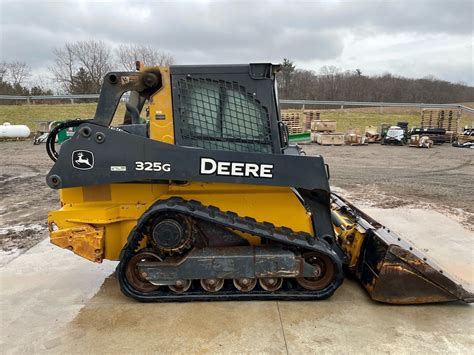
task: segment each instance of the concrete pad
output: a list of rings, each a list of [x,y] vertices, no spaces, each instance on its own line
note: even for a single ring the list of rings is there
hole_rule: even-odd
[[[98,290],[106,277],[113,272],[116,263],[108,262],[101,264],[94,264],[76,256],[70,252],[58,248],[50,244],[48,240],[44,240],[0,269],[0,353],[8,352],[27,352],[45,349],[40,344],[48,336],[72,320],[83,306]]]
[[[155,352],[226,353],[338,353],[383,352],[387,353],[436,352],[470,353],[474,346],[474,307],[460,303],[416,306],[391,306],[372,302],[363,288],[354,281],[346,279],[344,283],[329,300],[317,302],[218,302],[208,303],[140,304],[123,296],[112,274],[116,263],[93,264],[69,252],[53,246],[46,240],[0,269],[1,344],[0,353],[23,353],[40,352],[63,353],[147,353]],[[368,213],[388,225],[395,222],[400,233],[433,253],[440,247],[440,254],[452,259],[469,258],[469,253],[464,250],[471,242],[472,234],[465,235],[456,223],[450,220],[453,233],[439,232],[448,221],[442,220],[435,229],[439,238],[427,242],[431,237],[426,234],[417,239],[410,226],[410,218],[422,212],[367,209]],[[412,219],[418,230],[430,227],[440,216],[428,211],[423,221]],[[448,238],[458,242],[440,244]]]
[[[422,354],[433,353],[471,353],[474,345],[473,329],[474,325],[474,308],[469,306],[460,304],[448,304],[413,306],[394,306],[376,303],[370,300],[361,286],[352,280],[345,280],[344,284],[330,300],[322,302],[280,302],[279,307],[289,354],[326,353],[348,354],[355,353],[418,353]]]
[[[164,304],[141,304],[129,301],[126,303],[115,303],[107,304],[94,302],[85,306],[74,321],[57,335],[59,343],[54,348],[54,352],[63,353],[74,351],[82,353],[92,353],[102,349],[112,353],[141,353],[145,352],[184,353],[218,353],[223,352],[256,353],[286,353],[286,349],[276,302],[231,302]],[[115,279],[111,287],[117,288]],[[102,297],[99,291],[98,297]]]
[[[57,353],[76,353],[117,352],[121,353],[166,352],[220,352],[232,349],[236,352],[286,353],[286,349],[276,302],[246,302],[230,303],[226,302],[171,304],[141,304],[123,296],[114,277],[108,277],[114,270],[117,263],[109,262],[95,264],[81,258],[68,251],[57,248],[45,240],[0,269],[0,304],[1,334],[0,353],[26,353],[46,351]]]

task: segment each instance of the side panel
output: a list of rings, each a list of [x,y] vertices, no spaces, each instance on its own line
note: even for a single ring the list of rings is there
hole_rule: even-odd
[[[282,187],[270,187],[250,185],[202,183],[189,183],[184,185],[144,184],[121,184],[103,185],[104,190],[110,189],[110,199],[101,201],[91,201],[83,198],[87,195],[82,188],[71,188],[61,190],[61,202],[63,207],[57,211],[50,212],[48,220],[51,227],[53,222],[60,230],[86,224],[96,227],[105,227],[105,253],[102,258],[113,260],[117,260],[131,230],[136,224],[137,219],[158,199],[166,199],[173,196],[180,197],[189,200],[196,200],[206,205],[213,205],[224,211],[232,211],[241,216],[251,216],[258,221],[264,221],[272,223],[276,226],[285,226],[294,230],[313,234],[311,218],[291,189]],[[251,243],[255,242],[256,238],[250,238]]]
[[[55,189],[79,186],[97,185],[107,183],[162,181],[174,180],[181,181],[194,181],[228,183],[241,183],[270,186],[289,186],[310,190],[319,190],[325,193],[328,206],[330,189],[323,157],[317,156],[304,156],[212,150],[178,146],[164,143],[139,136],[95,125],[91,123],[81,124],[75,135],[61,146],[61,154],[46,178],[50,187]],[[207,163],[209,159],[213,161],[210,168]]]
[[[331,222],[329,206],[329,196],[330,192],[324,160],[317,156],[307,156],[234,152],[211,150],[176,146],[92,124],[91,122],[81,125],[77,133],[61,147],[61,153],[58,160],[48,175],[47,182],[52,188],[84,187],[104,184],[135,183],[158,183],[166,184],[170,181],[190,182],[202,182],[257,185],[264,187],[275,186],[296,188],[304,199],[305,203],[312,214],[313,228],[317,237],[333,238],[333,230]],[[118,148],[122,153],[117,155]]]
[[[151,139],[160,141],[164,143],[173,144],[175,143],[174,132],[174,125],[171,88],[171,81],[169,69],[164,67],[160,69],[162,82],[162,86],[150,99],[149,111],[150,123],[150,137]]]

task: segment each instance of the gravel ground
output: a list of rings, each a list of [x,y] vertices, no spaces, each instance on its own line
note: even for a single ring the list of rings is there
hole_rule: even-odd
[[[412,207],[433,209],[453,217],[460,222],[468,229],[473,230],[474,208],[472,191],[474,190],[474,149],[455,148],[447,144],[437,145],[430,149],[411,148],[407,146],[384,146],[375,144],[367,146],[332,146],[304,145],[303,148],[308,155],[321,154],[330,168],[331,180],[331,185],[336,192],[341,189],[344,196],[357,204],[383,208]]]
[[[474,150],[454,148],[448,145],[436,146],[431,149],[422,149],[374,145],[353,147],[349,146],[340,147],[305,145],[304,150],[309,154],[322,154],[330,167],[332,186],[356,203],[375,207],[388,208],[407,206],[435,209],[453,217],[469,229],[474,228],[468,222],[474,220],[474,205],[472,201],[472,192],[474,188]],[[46,153],[44,145],[35,146],[29,141],[17,141],[15,142],[0,142],[0,250],[4,252],[10,252],[17,249],[25,250],[38,242],[45,234],[37,232],[46,229],[47,212],[58,207],[57,193],[46,186],[45,177],[52,164]]]
[[[45,182],[45,177],[53,163],[46,154],[45,145],[34,146],[31,141],[10,141],[0,143],[0,250],[4,252],[11,252],[17,249],[28,249],[44,238],[44,233],[37,233],[47,228],[47,214],[50,209],[57,208],[58,203],[57,193],[48,188]]]

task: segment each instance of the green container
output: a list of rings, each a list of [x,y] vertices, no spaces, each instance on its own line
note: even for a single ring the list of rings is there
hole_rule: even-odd
[[[382,123],[380,127],[381,136],[382,138],[386,136],[389,129],[392,125],[393,124]]]
[[[303,132],[305,133],[289,134],[289,141],[292,142],[301,142],[310,141],[311,139],[311,133],[309,132]]]
[[[57,136],[57,143],[60,144],[69,139],[74,135],[77,129],[77,127],[70,127],[59,131],[59,132]]]

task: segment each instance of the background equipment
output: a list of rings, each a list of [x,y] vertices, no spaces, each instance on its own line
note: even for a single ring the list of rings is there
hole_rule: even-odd
[[[398,126],[391,126],[388,130],[386,134],[382,139],[381,144],[385,145],[386,144],[392,144],[403,145],[406,143],[406,139],[405,130],[402,128]]]

